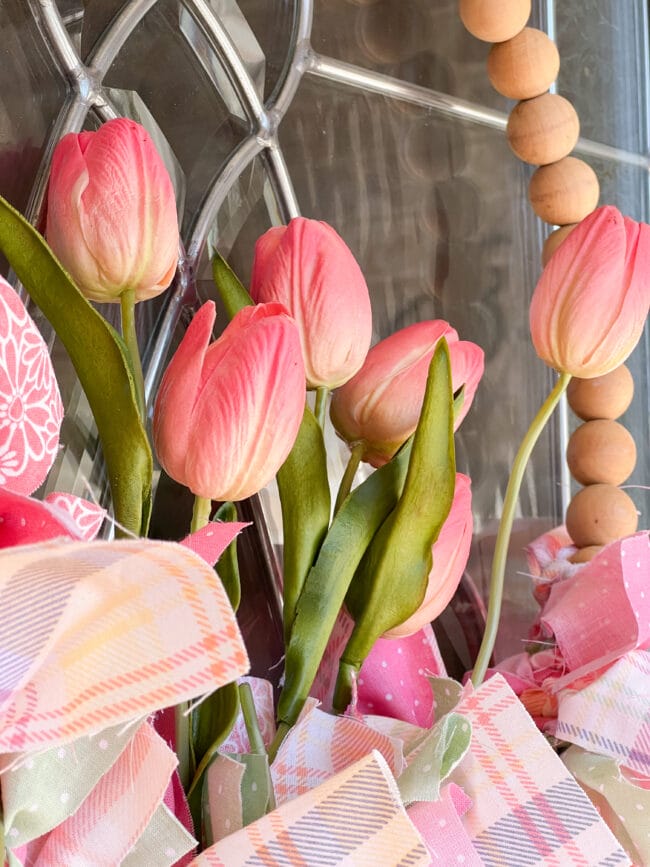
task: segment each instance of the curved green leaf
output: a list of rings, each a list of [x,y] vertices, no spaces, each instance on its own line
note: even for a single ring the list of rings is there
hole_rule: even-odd
[[[293,448],[277,475],[283,522],[283,608],[285,643],[289,640],[298,602],[306,577],[314,563],[328,529],[331,509],[330,492],[327,474],[326,453],[322,431],[311,409],[306,405],[302,422]]]
[[[230,320],[242,307],[253,305],[253,301],[243,285],[223,257],[215,251],[212,261],[213,280],[225,307],[227,314]]]
[[[353,575],[374,535],[398,501],[407,473],[411,444],[410,439],[391,461],[376,471],[350,494],[335,517],[322,545],[315,563],[308,574],[298,601],[295,618],[285,659],[285,685],[279,700],[278,719],[290,726],[294,724],[308,696],[320,662]]]
[[[145,535],[148,525],[151,503],[152,457],[146,433],[139,416],[133,379],[122,338],[88,302],[62,267],[41,236],[15,209],[0,197],[0,247],[27,291],[51,324],[67,351],[87,397],[94,416],[102,446],[111,488],[116,522],[130,532]]]
[[[238,610],[241,599],[241,587],[237,548],[237,539],[235,538],[220,556],[216,568],[217,572],[226,592],[231,605],[234,611]],[[229,501],[221,505],[213,517],[213,521],[232,522],[237,521],[237,510],[234,504]]]
[[[431,549],[450,510],[455,489],[455,461],[453,428],[454,412],[449,353],[446,341],[442,338],[437,347],[430,365],[423,407],[413,441],[407,476],[398,504],[385,521],[365,553],[346,597],[346,604],[355,621],[355,626],[341,659],[341,675],[335,698],[335,707],[341,711],[348,702],[351,671],[358,671],[375,642],[384,632],[402,623],[415,612],[423,600],[432,563]]]

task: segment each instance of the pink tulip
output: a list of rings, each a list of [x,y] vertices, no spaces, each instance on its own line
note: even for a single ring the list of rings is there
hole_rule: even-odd
[[[650,303],[650,227],[622,216],[616,208],[607,206],[598,209],[584,219],[569,235],[551,257],[536,287],[530,307],[530,328],[535,349],[542,360],[559,371],[583,378],[602,376],[621,365],[633,350],[642,333]]]
[[[351,252],[339,235],[326,223],[302,218],[292,219],[287,227],[272,228],[257,240],[251,283],[251,296],[258,302],[277,301],[284,305],[294,318],[299,331],[309,389],[324,386],[333,389],[350,379],[361,367],[370,345],[372,327],[370,301],[365,279]]]
[[[176,267],[179,239],[174,188],[161,158],[144,128],[129,119],[116,119],[106,123],[96,132],[71,133],[63,137],[54,151],[49,184],[46,235],[51,247],[87,298],[100,302],[117,302],[125,289],[134,289],[137,302],[155,296],[170,285]]]
[[[290,452],[302,419],[305,403],[305,380],[298,333],[292,320],[279,303],[246,307],[237,313],[220,338],[209,344],[215,317],[215,303],[207,301],[195,316],[165,373],[156,400],[153,423],[154,445],[161,464],[167,473],[198,496],[220,501],[242,500],[257,492],[272,479]]]
[[[361,459],[377,467],[387,462],[415,430],[422,407],[429,365],[438,340],[445,336],[450,348],[453,388],[455,392],[465,384],[464,402],[455,424],[457,428],[468,411],[483,372],[484,362],[483,350],[469,341],[459,341],[457,332],[444,320],[432,320],[417,323],[400,330],[377,344],[370,350],[362,368],[351,380],[334,393],[331,405],[331,420],[339,435],[352,446],[361,443],[365,446]]]
[[[473,529],[471,482],[467,476],[458,473],[451,510],[432,549],[433,563],[424,600],[416,612],[403,623],[384,634],[383,638],[400,638],[413,634],[440,615],[452,598],[458,586],[466,566],[472,541]]]

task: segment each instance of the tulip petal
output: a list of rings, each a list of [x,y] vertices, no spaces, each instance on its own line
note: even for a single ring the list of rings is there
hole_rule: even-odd
[[[264,235],[255,250],[261,257],[254,263],[251,296],[258,302],[281,302],[295,320],[300,337],[309,388],[324,387],[335,388],[348,380],[362,365],[370,344],[372,324],[369,294],[364,277],[352,253],[334,229],[325,223],[296,217],[285,230],[272,229],[268,241]]]
[[[364,442],[366,446],[362,459],[377,467],[389,460],[416,428],[423,401],[429,365],[439,339],[445,337],[450,347],[453,373],[455,352],[453,348],[458,344],[458,333],[445,320],[431,320],[416,323],[394,333],[371,348],[362,367],[354,377],[334,393],[330,412],[333,425],[339,434],[350,444]],[[462,413],[463,418],[468,410],[482,371],[478,355],[468,350],[475,344],[464,344],[462,350],[456,352],[456,361],[461,363],[462,374],[471,374],[471,380],[462,381],[454,372],[454,391],[464,383],[470,387],[471,395],[466,399]]]
[[[464,386],[464,394],[462,406],[455,419],[454,427],[456,431],[471,407],[476,392],[484,371],[484,352],[478,345],[470,341],[458,341],[449,345],[452,370],[452,380],[454,393]]]
[[[170,284],[175,269],[178,249],[178,228],[174,189],[163,162],[147,132],[142,126],[126,118],[118,118],[101,126],[97,132],[66,135],[55,149],[48,195],[47,237],[52,247],[87,297],[97,301],[116,301],[126,288],[134,289],[138,301],[156,295]]]
[[[551,258],[536,287],[530,307],[531,336],[538,355],[549,365],[572,375],[587,378],[603,375],[623,363],[638,341],[648,312],[650,284],[650,228],[623,217],[617,209],[607,206],[594,211],[575,228]]]
[[[298,335],[291,319],[276,304],[245,308],[236,315],[218,342],[218,349],[211,353],[210,362],[220,360],[197,398],[185,469],[186,477],[192,480],[192,490],[201,496],[211,496],[215,499],[237,501],[256,493],[271,480],[288,455],[295,440],[304,411],[304,372]]]
[[[209,301],[204,304],[194,317],[164,374],[156,399],[153,421],[153,442],[159,461],[169,476],[177,480],[182,480],[192,422],[192,414],[201,382],[203,363],[211,337],[216,315],[215,302]]]

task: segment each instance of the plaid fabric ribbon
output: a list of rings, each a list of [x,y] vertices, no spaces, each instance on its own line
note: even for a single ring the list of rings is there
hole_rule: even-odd
[[[559,694],[559,706],[556,736],[591,751],[611,758],[645,776],[650,776],[650,652],[638,650],[629,653],[613,665],[599,678],[578,691],[564,690]]]
[[[420,836],[407,816],[389,768],[380,753],[373,752],[315,788],[284,804],[276,810],[228,837],[206,850],[192,862],[191,867],[263,867],[305,867],[318,864],[322,867],[389,867],[429,867],[431,858]]]
[[[247,655],[229,601],[213,569],[191,551],[179,545],[142,540],[113,542],[66,542],[58,541],[0,551],[0,752],[15,752],[63,743],[118,723],[125,723],[176,702],[192,699],[232,680],[248,669]]]
[[[455,710],[471,719],[473,734],[470,750],[451,777],[473,801],[473,808],[464,816],[463,821],[484,864],[490,867],[569,867],[608,867],[631,864],[629,859],[580,787],[547,742],[503,678],[497,674],[475,691],[467,690]]]

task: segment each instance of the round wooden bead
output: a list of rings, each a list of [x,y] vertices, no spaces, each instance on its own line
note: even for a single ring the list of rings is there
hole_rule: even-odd
[[[487,61],[488,76],[494,88],[503,95],[511,99],[521,100],[533,98],[546,92],[558,75],[560,64],[559,52],[555,44],[543,31],[527,27],[511,39],[494,45],[490,51]]]
[[[478,39],[488,42],[501,42],[511,39],[523,29],[531,13],[531,0],[460,0],[459,7],[460,18],[468,31]]]
[[[569,505],[566,516],[566,525],[568,533],[576,546],[580,548],[596,545],[605,545],[622,537],[633,534],[637,530],[638,518],[635,504],[627,494],[619,488],[610,485],[596,484],[584,488],[578,492]]]
[[[594,419],[615,419],[621,416],[628,408],[632,402],[634,391],[634,383],[631,373],[624,364],[609,373],[602,376],[589,379],[572,378],[567,389],[567,397],[569,405],[575,414],[583,420],[588,421]]]
[[[598,545],[589,546],[578,549],[574,554],[569,557],[569,562],[576,564],[589,562],[594,557],[602,550],[604,546]]]
[[[594,210],[598,203],[599,193],[599,183],[594,170],[582,160],[569,156],[554,164],[542,166],[535,171],[531,179],[529,189],[529,199],[535,213],[543,220],[548,223],[561,226],[572,223],[577,223]]]
[[[546,93],[532,99],[520,101],[511,113],[508,121],[506,133],[509,144],[515,155],[525,162],[536,165],[545,165],[556,162],[567,156],[576,145],[579,135],[579,118],[572,104],[561,95]]]
[[[636,447],[634,439],[627,429],[616,421],[604,419],[596,419],[580,425],[573,433],[568,442],[566,458],[569,469],[574,479],[583,485],[602,483],[612,485],[620,485],[631,475],[636,464]]]
[[[544,268],[555,251],[563,242],[577,224],[573,223],[565,226],[562,226],[552,232],[545,240],[542,251],[542,265]]]

